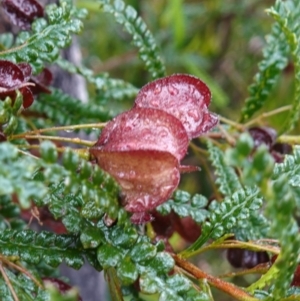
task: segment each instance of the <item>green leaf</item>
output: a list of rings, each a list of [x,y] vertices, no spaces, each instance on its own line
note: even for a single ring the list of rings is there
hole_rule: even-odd
[[[2,50],[10,48],[13,44],[13,40],[14,38],[12,33],[4,33],[0,34],[0,51],[2,51]]]
[[[111,118],[113,114],[105,108],[103,106],[92,103],[84,103],[77,99],[65,94],[61,91],[57,89],[51,88],[52,94],[40,94],[38,97],[38,101],[35,101],[31,107],[32,110],[39,113],[44,114],[50,119],[53,124],[70,125],[81,123],[90,123],[97,122],[106,121]]]
[[[0,245],[1,253],[5,256],[16,256],[29,263],[38,264],[42,258],[48,264],[55,267],[65,259],[66,264],[77,269],[83,265],[83,254],[79,248],[69,246],[70,238],[72,238],[72,243],[76,242],[76,237],[72,236],[67,237],[64,235],[57,239],[58,235],[48,232],[37,233],[31,230],[16,231],[8,229],[0,232]],[[66,238],[66,242],[62,243]]]
[[[115,225],[110,233],[109,238],[113,243],[115,246],[119,246],[123,248],[127,248],[135,244],[136,241],[138,237],[137,231],[132,227],[125,227],[121,225]]]
[[[142,273],[146,270],[156,274],[165,274],[169,272],[174,266],[174,261],[170,254],[165,252],[158,252],[154,257],[144,263],[141,263],[139,266],[140,273]]]
[[[122,250],[116,247],[109,244],[105,244],[107,245],[101,245],[97,250],[97,257],[100,264],[105,268],[113,267],[117,266],[120,261],[122,257]]]
[[[67,61],[60,58],[56,62],[61,68],[73,74],[78,74],[84,77],[89,83],[93,84],[96,88],[97,96],[92,105],[91,100],[88,104],[94,106],[89,112],[94,115],[98,112],[99,117],[104,114],[104,109],[97,103],[104,104],[110,101],[115,100],[122,100],[130,98],[134,99],[138,92],[138,89],[131,84],[120,79],[116,79],[109,77],[109,73],[101,73],[95,75],[93,71],[85,67],[81,66],[77,66]],[[111,112],[107,112],[107,116],[111,116]],[[103,110],[101,114],[99,114],[99,110]],[[85,108],[86,111],[89,108]],[[98,111],[95,111],[97,109],[98,107]],[[87,114],[85,112],[85,117]]]
[[[174,290],[180,293],[180,292],[184,292],[189,290],[191,288],[191,284],[189,280],[182,275],[178,274],[174,274],[176,275],[169,277],[166,282],[169,286],[174,288]]]
[[[191,246],[181,253],[184,257],[198,249],[210,238],[217,239],[224,235],[226,233],[231,233],[237,225],[243,225],[243,221],[247,221],[250,214],[256,212],[262,205],[262,199],[259,195],[259,190],[256,188],[247,188],[245,189],[241,189],[233,193],[232,197],[227,197],[221,202],[212,202],[210,205],[210,213],[206,222],[202,224],[202,231],[201,235]]]
[[[120,263],[117,267],[117,274],[122,282],[122,284],[127,285],[134,283],[137,279],[139,274],[136,266],[131,260],[130,257],[125,257]]]
[[[133,261],[139,263],[141,263],[148,260],[152,258],[156,255],[156,250],[155,246],[143,240],[140,242],[136,243],[132,249],[131,250],[130,255]]]
[[[208,150],[210,154],[210,159],[212,163],[215,168],[215,173],[217,177],[216,182],[218,184],[220,192],[226,196],[231,196],[236,190],[241,189],[241,185],[239,179],[236,174],[234,170],[231,166],[228,166],[225,161],[224,154],[220,149],[214,146],[213,145],[209,140],[207,144],[208,146]]]
[[[1,167],[0,172],[0,196],[9,195],[15,192],[17,196],[20,203],[23,208],[29,208],[31,205],[31,198],[44,198],[46,194],[47,190],[45,186],[41,182],[32,181],[32,177],[37,167],[37,163],[36,160],[28,156],[21,156],[18,152],[17,148],[8,143],[0,143],[0,163]]]
[[[189,216],[198,223],[202,223],[208,216],[208,212],[205,208],[208,203],[208,201],[206,197],[202,195],[196,194],[193,197],[188,193],[184,191],[178,190],[174,194],[173,199],[169,200],[161,205],[157,207],[157,211],[164,215],[169,214],[172,210],[181,217],[185,217]]]
[[[88,227],[84,229],[83,229],[80,236],[80,240],[83,245],[84,248],[95,248],[99,246],[104,239],[104,235],[100,229],[98,228],[92,227]]]

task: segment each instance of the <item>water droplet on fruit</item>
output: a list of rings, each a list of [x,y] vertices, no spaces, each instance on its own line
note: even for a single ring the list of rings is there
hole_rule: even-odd
[[[162,89],[162,87],[157,85],[153,91],[153,94],[157,95],[161,93]]]
[[[179,91],[179,90],[172,85],[169,85],[168,88],[169,93],[174,96],[177,95],[178,95]]]
[[[151,106],[155,107],[159,107],[160,103],[158,99],[154,98],[156,99],[152,99],[150,102]]]
[[[198,110],[196,109],[192,110],[190,110],[188,111],[188,115],[193,118],[195,122],[199,121],[201,117],[201,116]]]
[[[124,172],[119,172],[118,175],[119,178],[123,178],[125,176]]]
[[[130,170],[129,173],[130,177],[135,177],[136,176],[136,172],[134,170]]]
[[[161,130],[158,135],[159,137],[163,138],[168,136],[168,131],[166,130]]]
[[[130,182],[122,180],[121,182],[120,180],[120,184],[122,188],[126,190],[130,190],[134,188],[133,184]]]

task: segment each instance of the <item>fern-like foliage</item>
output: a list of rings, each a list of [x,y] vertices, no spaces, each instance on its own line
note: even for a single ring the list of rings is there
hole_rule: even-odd
[[[19,152],[17,148],[11,145],[3,142],[0,146],[0,160],[1,164],[0,175],[0,196],[8,196],[14,193],[17,195],[20,203],[23,208],[30,208],[30,198],[42,198],[46,196],[47,190],[45,186],[40,182],[35,183],[32,181],[32,177],[37,167],[37,163],[35,159],[29,156],[22,157]]]
[[[293,183],[297,184],[298,174],[299,176],[300,170],[300,147],[295,145],[293,155],[287,155],[283,163],[277,164],[275,165],[272,177],[274,179],[278,178],[281,174],[286,174],[290,180],[290,182],[294,187]]]
[[[97,105],[92,103],[83,103],[78,99],[76,99],[62,92],[61,90],[52,88],[52,94],[41,94],[31,107],[31,111],[38,113],[42,116],[50,119],[52,124],[69,125],[82,123],[103,122],[109,120],[113,116],[113,112],[108,110],[101,105]]]
[[[284,2],[280,1],[276,1],[276,4],[272,8],[268,10],[269,14],[276,20],[279,27],[281,31],[285,38],[285,42],[289,47],[294,62],[295,70],[295,93],[292,108],[285,124],[282,131],[284,132],[292,130],[298,121],[299,120],[300,104],[300,49],[299,51],[300,40],[299,36],[300,32],[299,25],[300,9],[300,5],[298,1],[290,1]]]
[[[129,5],[125,5],[124,0],[116,0],[112,1],[108,0],[97,0],[100,4],[103,11],[112,14],[117,22],[122,25],[124,29],[131,35],[133,39],[133,43],[139,50],[140,58],[145,64],[146,68],[150,73],[153,79],[165,76],[165,68],[161,58],[159,54],[159,51],[153,36],[142,19],[137,13],[133,7]]]
[[[120,79],[116,79],[109,77],[108,73],[103,73],[95,75],[92,70],[82,66],[76,66],[68,61],[59,58],[56,62],[61,68],[73,74],[77,74],[81,75],[89,82],[95,85],[97,92],[97,96],[96,103],[104,104],[107,102],[114,100],[123,100],[127,98],[133,98],[138,94],[138,89],[131,84]]]
[[[73,245],[76,240],[71,236],[58,235],[44,231],[38,233],[31,230],[16,231],[10,230],[3,230],[0,235],[1,254],[5,256],[16,256],[29,263],[36,264],[43,260],[51,266],[56,267],[64,260],[68,265],[74,268],[78,269],[84,264],[83,254],[78,247]]]
[[[295,209],[295,201],[293,193],[286,174],[284,174],[277,177],[275,181],[273,182],[271,191],[268,193],[264,191],[267,201],[266,215],[271,222],[270,234],[279,239],[281,247],[281,251],[275,263],[266,274],[263,275],[257,282],[252,284],[248,289],[250,291],[254,291],[254,289],[261,289],[268,285],[273,284],[270,297],[266,298],[266,300],[280,300],[289,295],[287,293],[294,275],[295,270],[298,264],[298,260],[300,244],[300,237],[297,224],[293,217],[293,213]],[[284,223],[285,227],[281,227]]]
[[[255,212],[262,206],[262,200],[259,196],[259,191],[256,189],[252,189],[242,189],[235,192],[231,197],[227,197],[220,203],[216,202],[212,202],[209,208],[210,212],[208,219],[202,226],[202,230],[201,235],[194,244],[182,253],[183,256],[189,256],[194,251],[198,249],[211,238],[216,239],[222,237],[225,233],[229,233],[233,231],[235,227],[243,227],[247,225],[243,222],[248,220],[250,214]]]
[[[60,49],[64,48],[70,44],[72,39],[72,34],[78,33],[82,30],[83,26],[81,19],[86,16],[86,11],[75,9],[72,4],[72,1],[66,0],[61,0],[59,6],[53,4],[46,7],[46,13],[47,19],[39,18],[32,25],[32,32],[21,32],[17,38],[15,47],[0,52],[0,58],[16,62],[30,62],[31,65],[35,73],[39,72],[43,67],[45,62],[53,62],[58,58]]]
[[[103,209],[114,216],[118,210],[118,206],[116,196],[118,188],[107,174],[103,173],[98,167],[79,159],[78,155],[69,151],[65,152],[62,160],[64,165],[56,164],[57,154],[55,146],[51,143],[46,142],[41,145],[42,160],[36,159],[30,156],[21,156],[17,148],[10,144],[3,142],[0,146],[1,153],[0,158],[2,168],[0,172],[0,195],[7,195],[16,194],[22,207],[28,208],[31,204],[30,200],[34,199],[39,206],[47,204],[47,200],[46,195],[52,195],[48,185],[58,185],[63,181],[63,188],[65,192],[76,194],[80,194],[86,201],[93,200],[96,204],[99,202]],[[103,189],[99,188],[101,184],[105,184],[107,188]],[[60,202],[64,203],[62,191]]]
[[[18,274],[15,273],[6,268],[2,269],[13,284],[13,288],[18,297],[18,301],[28,301],[35,300],[44,301],[49,300],[49,294],[43,289],[34,284],[33,281],[23,274],[22,273]],[[13,296],[7,284],[3,278],[0,278],[0,295],[2,301],[14,301]],[[75,301],[74,299],[71,301]]]
[[[298,164],[300,151],[296,148],[294,154],[286,157],[285,163],[276,164],[273,170],[267,167],[270,163],[272,159],[268,153],[267,149],[260,148],[254,155],[252,162],[244,163],[244,177],[245,181],[254,181],[255,179],[260,191],[266,202],[266,209],[264,214],[268,221],[268,227],[264,229],[268,231],[268,236],[275,237],[279,240],[281,248],[281,252],[276,262],[265,275],[264,275],[255,283],[248,288],[252,292],[256,289],[261,289],[268,285],[273,284],[270,297],[265,300],[272,300],[287,297],[287,292],[293,277],[295,269],[297,265],[300,243],[300,236],[298,232],[298,227],[293,217],[297,205],[298,191],[299,166]],[[252,172],[247,171],[247,164],[251,166]]]
[[[282,70],[286,67],[288,60],[287,58],[289,49],[279,25],[275,24],[272,29],[272,33],[267,36],[266,40],[266,44],[263,50],[263,59],[258,65],[259,70],[254,78],[254,82],[249,88],[249,96],[246,100],[245,105],[242,109],[241,114],[241,122],[244,122],[251,118],[259,109],[261,109],[268,98],[277,81],[278,77]]]
[[[210,156],[210,159],[212,163],[215,168],[215,173],[217,177],[216,182],[216,184],[218,184],[220,192],[225,196],[229,196],[239,189],[241,189],[241,185],[239,180],[233,168],[227,165],[224,159],[224,155],[220,149],[216,147],[215,148],[209,140],[207,144]]]
[[[226,233],[232,232],[237,228],[243,228],[249,226],[249,217],[255,214],[262,204],[262,200],[259,189],[256,187],[243,187],[233,168],[226,162],[224,153],[218,148],[214,146],[209,141],[208,145],[211,161],[215,168],[217,177],[216,182],[219,186],[221,192],[226,196],[222,202],[213,201],[210,205],[209,208],[208,220],[202,224],[202,231],[201,235],[195,243],[185,251],[183,252],[183,256],[189,256],[189,254],[201,247],[210,238],[217,239],[221,237]],[[244,154],[249,152],[249,145],[247,145],[248,139],[242,139],[237,144],[236,152],[242,152],[238,155],[235,154],[235,158],[241,158]]]
[[[202,195],[196,194],[192,196],[186,191],[177,190],[174,194],[173,198],[156,208],[160,213],[164,215],[169,214],[172,210],[181,217],[185,217],[189,216],[198,223],[204,222],[208,215],[208,211],[204,208],[207,206],[208,202],[207,198]]]
[[[274,281],[273,294],[276,298],[281,297],[285,297],[288,289],[293,278],[295,270],[298,264],[298,260],[300,245],[300,237],[297,224],[293,217],[293,213],[295,209],[294,197],[291,189],[288,183],[288,178],[284,175],[278,178],[273,185],[274,193],[276,196],[275,202],[269,201],[266,213],[268,214],[269,218],[274,221],[271,226],[271,233],[276,234],[280,241],[281,245],[281,252],[276,261],[275,265],[278,270],[278,274]],[[281,226],[285,224],[285,228]]]

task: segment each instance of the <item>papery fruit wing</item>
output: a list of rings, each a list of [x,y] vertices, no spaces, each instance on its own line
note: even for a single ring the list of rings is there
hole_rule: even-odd
[[[110,122],[104,129],[96,145],[104,150],[111,151],[149,150],[153,150],[169,152],[179,160],[180,160],[185,156],[188,145],[188,137],[184,128],[179,120],[166,112],[155,109],[136,108],[119,115]]]
[[[137,95],[135,102],[135,107],[152,108],[163,110],[173,115],[181,121],[190,139],[197,137],[210,129],[217,124],[218,120],[217,116],[209,112],[207,108],[210,102],[211,94],[209,88],[199,78],[184,74],[174,74],[174,75],[156,80],[144,86]]]
[[[152,150],[113,151],[100,150],[97,146],[93,146],[90,151],[96,158],[100,167],[114,177],[121,187],[125,198],[125,210],[132,212],[143,212],[151,210],[168,199],[176,188],[179,183],[180,177],[178,161],[171,153]]]

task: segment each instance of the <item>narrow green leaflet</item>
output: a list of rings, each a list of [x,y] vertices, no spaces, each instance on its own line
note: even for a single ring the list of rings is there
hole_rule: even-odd
[[[42,94],[38,96],[38,100],[34,102],[31,108],[32,111],[46,115],[50,119],[53,124],[66,125],[70,125],[86,123],[93,123],[97,122],[106,121],[110,119],[113,115],[111,111],[107,109],[100,105],[97,105],[93,103],[84,103],[79,100],[68,95],[62,92],[61,90],[52,88],[52,94]]]
[[[87,81],[95,85],[97,92],[97,104],[99,98],[102,105],[112,100],[123,100],[127,98],[133,98],[138,94],[138,89],[131,84],[120,79],[110,78],[107,73],[103,73],[95,75],[92,70],[82,66],[77,66],[67,61],[60,58],[56,62],[61,68],[71,73],[75,74],[79,74],[83,76]]]
[[[42,260],[49,265],[53,267],[56,267],[64,261],[70,266],[74,268],[78,269],[84,264],[83,255],[84,253],[78,248],[72,246],[75,240],[75,237],[67,236],[61,236],[48,232],[42,232],[38,233],[31,230],[16,231],[8,229],[1,232],[0,235],[0,248],[2,256],[16,256],[25,261],[32,264],[37,264]]]
[[[290,112],[289,116],[286,120],[282,132],[288,132],[294,128],[299,119],[300,109],[300,54],[299,45],[300,41],[299,36],[300,31],[299,26],[300,9],[300,5],[298,1],[287,1],[289,2],[276,1],[276,5],[267,11],[276,21],[281,31],[285,37],[285,42],[289,47],[294,62],[295,74],[295,87],[294,98]]]
[[[159,50],[156,44],[154,37],[148,29],[145,23],[132,6],[125,4],[123,0],[116,0],[112,1],[108,0],[97,0],[100,4],[103,11],[112,14],[117,22],[122,25],[124,29],[131,35],[133,39],[133,43],[139,50],[139,54],[141,59],[145,64],[146,68],[150,73],[153,79],[165,76],[165,68],[159,53]]]
[[[263,50],[263,59],[258,65],[258,71],[254,78],[254,82],[249,88],[249,96],[246,100],[244,107],[242,108],[241,121],[242,123],[250,119],[258,110],[262,108],[269,96],[276,83],[280,73],[286,66],[288,61],[287,57],[288,55],[289,48],[286,42],[278,24],[275,24],[272,29],[272,33],[266,37],[266,44]]]
[[[218,184],[220,192],[226,196],[231,196],[236,190],[241,189],[241,185],[239,180],[234,170],[230,165],[229,167],[225,161],[224,156],[224,155],[220,149],[214,146],[213,145],[209,140],[207,144],[210,156],[210,160],[215,168],[215,173],[217,177],[216,182]]]

